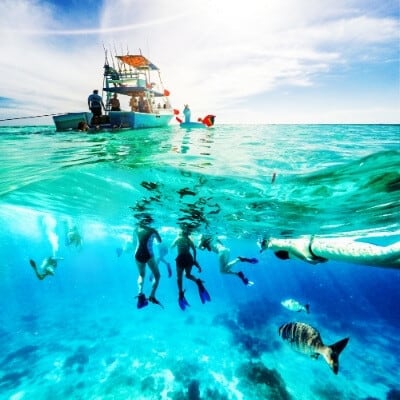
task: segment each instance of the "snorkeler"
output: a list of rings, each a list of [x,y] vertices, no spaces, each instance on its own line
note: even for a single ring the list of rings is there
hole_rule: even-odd
[[[65,222],[65,245],[68,246],[74,246],[79,249],[81,249],[82,245],[82,238],[80,234],[76,225],[69,226],[67,222]]]
[[[177,282],[179,294],[178,303],[181,309],[184,311],[189,304],[184,295],[183,284],[182,280],[184,271],[187,279],[191,280],[197,284],[200,298],[203,304],[208,301],[211,301],[210,295],[205,288],[202,281],[191,274],[192,267],[195,265],[201,273],[201,268],[196,259],[196,249],[194,244],[189,235],[189,230],[187,227],[183,227],[180,232],[179,236],[174,241],[171,247],[177,247],[178,254],[176,258]],[[194,255],[190,252],[191,249]]]
[[[153,218],[149,215],[146,215],[142,217],[136,228],[135,232],[137,239],[137,246],[135,252],[135,259],[139,274],[138,281],[138,297],[137,308],[142,308],[148,305],[148,301],[161,306],[163,305],[156,299],[155,295],[160,279],[160,274],[154,255],[152,247],[154,238],[161,244],[161,238],[157,230],[149,226],[153,222]],[[143,292],[146,264],[148,265],[153,275],[152,289],[149,298],[147,299]]]
[[[283,260],[292,259],[298,259],[313,264],[323,263],[332,260],[388,268],[400,268],[400,241],[386,246],[381,246],[345,238],[321,238],[310,236],[308,237],[292,239],[267,238],[261,239],[258,243],[261,252],[270,248],[277,257]]]
[[[217,237],[209,235],[202,235],[200,241],[199,247],[202,251],[206,249],[213,252],[217,254],[218,256],[220,267],[220,272],[223,274],[230,274],[238,276],[246,286],[252,286],[254,283],[245,276],[242,271],[236,272],[232,271],[232,267],[239,262],[245,262],[253,264],[258,263],[258,260],[255,258],[237,257],[229,262],[230,254],[230,249],[224,246],[223,244]]]
[[[170,263],[165,259],[165,257],[168,253],[168,247],[162,243],[158,246],[158,248],[159,256],[157,260],[157,262],[158,266],[161,262],[165,264],[167,268],[168,275],[169,279],[172,275],[172,271]]]
[[[31,259],[29,260],[30,264],[34,270],[36,275],[39,280],[43,280],[44,279],[48,276],[50,275],[54,275],[55,271],[55,269],[57,266],[59,260],[63,260],[63,258],[47,257],[42,262],[40,266],[38,267],[35,261]]]
[[[162,243],[161,242],[158,246],[158,253],[159,255],[156,261],[156,262],[159,267],[161,261],[162,262],[166,265],[167,268],[168,278],[171,278],[172,276],[172,271],[170,263],[164,258],[168,253],[168,247]],[[150,282],[151,280],[152,282],[153,278],[152,272],[149,277]]]

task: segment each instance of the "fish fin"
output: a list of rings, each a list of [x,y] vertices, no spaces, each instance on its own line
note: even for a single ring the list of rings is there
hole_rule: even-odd
[[[306,310],[306,313],[310,313],[310,305],[309,304],[305,304],[305,306],[304,306]]]
[[[339,370],[339,356],[340,354],[346,346],[349,340],[349,338],[347,337],[329,346],[328,347],[332,350],[330,363],[329,363],[334,373],[337,374]]]
[[[349,337],[348,337],[336,342],[336,343],[329,346],[333,351],[339,355],[343,350],[346,346],[349,340]]]

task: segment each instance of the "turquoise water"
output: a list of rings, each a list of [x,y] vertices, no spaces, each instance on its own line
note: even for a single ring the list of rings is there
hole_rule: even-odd
[[[296,237],[310,233],[329,237],[350,236],[385,245],[400,239],[400,125],[217,125],[213,129],[186,131],[175,126],[164,129],[93,134],[55,133],[53,127],[0,127],[0,220],[2,228],[0,239],[0,323],[0,397],[6,399],[193,399],[400,399],[398,351],[400,347],[399,271],[334,262],[313,266],[297,261],[280,261],[269,252],[259,253],[256,241],[262,235]],[[193,282],[183,281],[190,308],[184,312],[178,308],[173,249],[166,257],[173,267],[173,278],[168,278],[165,265],[160,264],[162,276],[157,295],[166,309],[151,304],[142,310],[136,309],[137,273],[130,251],[118,257],[115,251],[131,238],[137,213],[150,213],[166,245],[172,244],[181,222],[192,224],[195,243],[201,233],[218,233],[233,256],[257,257],[260,263],[239,265],[255,286],[245,287],[237,277],[220,275],[215,254],[198,251],[202,277],[213,301],[202,305]],[[334,375],[322,358],[315,360],[294,352],[277,335],[278,326],[291,321],[302,321],[317,327],[327,344],[348,336],[351,340],[340,357],[340,374]],[[38,261],[53,254],[63,258],[53,276],[39,282],[29,264],[29,258]],[[279,304],[288,297],[310,304],[311,314],[293,313]],[[83,239],[82,247],[66,246],[66,227],[76,225]],[[150,289],[150,281],[146,279],[146,294]]]

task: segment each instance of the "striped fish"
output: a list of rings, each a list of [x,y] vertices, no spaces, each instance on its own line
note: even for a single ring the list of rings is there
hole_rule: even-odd
[[[337,374],[339,369],[339,356],[349,341],[349,338],[345,338],[329,346],[323,344],[320,334],[315,328],[307,324],[299,322],[290,322],[279,327],[279,335],[290,344],[293,349],[299,352],[310,356],[313,358],[317,358],[322,355],[334,373]]]

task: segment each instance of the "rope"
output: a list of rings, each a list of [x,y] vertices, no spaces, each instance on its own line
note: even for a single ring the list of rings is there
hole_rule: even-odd
[[[42,117],[58,115],[60,115],[63,113],[55,113],[51,114],[46,114],[33,116],[17,117],[2,119],[0,119],[0,122],[13,120],[24,119],[38,118]]]

